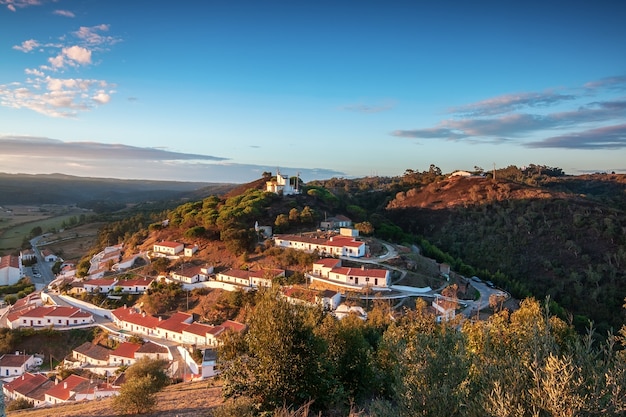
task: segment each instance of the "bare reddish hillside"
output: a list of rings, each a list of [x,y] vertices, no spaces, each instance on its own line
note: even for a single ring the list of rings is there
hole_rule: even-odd
[[[488,202],[507,200],[530,199],[539,199],[562,198],[566,196],[564,193],[548,191],[541,189],[507,181],[494,181],[489,178],[470,177],[472,178],[452,177],[420,188],[416,188],[403,192],[399,192],[386,208],[390,209],[413,208],[422,208],[435,210]]]

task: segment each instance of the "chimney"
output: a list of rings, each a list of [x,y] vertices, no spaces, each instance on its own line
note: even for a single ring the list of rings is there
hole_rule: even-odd
[[[63,388],[65,391],[67,388],[67,383],[68,382],[64,381]]]

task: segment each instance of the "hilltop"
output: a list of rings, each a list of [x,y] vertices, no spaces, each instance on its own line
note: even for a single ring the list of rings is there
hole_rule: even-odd
[[[159,239],[196,241],[207,260],[222,264],[235,264],[242,252],[254,253],[254,224],[271,226],[274,233],[290,233],[314,230],[325,217],[337,214],[347,215],[355,223],[370,226],[375,237],[398,243],[419,244],[429,257],[452,264],[453,268],[467,276],[478,274],[522,298],[532,295],[540,299],[551,296],[554,312],[573,322],[582,332],[591,318],[602,331],[618,328],[625,321],[621,307],[626,296],[626,284],[623,268],[626,263],[626,191],[626,176],[610,174],[567,176],[554,169],[533,166],[532,173],[512,167],[496,172],[496,181],[491,176],[451,177],[442,175],[436,168],[420,173],[408,170],[402,177],[371,177],[356,179],[337,178],[307,183],[300,195],[284,197],[264,192],[265,178],[233,187],[223,195],[193,199],[169,211],[170,226],[166,228],[152,227],[148,234],[147,225],[165,219],[146,214],[127,220],[124,226],[111,224],[102,228],[97,244],[126,240],[132,244],[147,247]]]
[[[529,184],[504,178],[496,181],[489,178],[444,178],[426,185],[400,191],[387,203],[386,210],[389,217],[406,232],[421,236],[444,251],[472,266],[508,276],[495,281],[521,296],[533,294],[538,297],[549,296],[575,315],[571,318],[581,331],[587,324],[586,318],[591,318],[606,331],[609,325],[615,329],[624,321],[621,306],[626,295],[626,285],[623,266],[626,261],[625,227],[626,175],[596,175],[591,176],[551,178],[538,184]]]

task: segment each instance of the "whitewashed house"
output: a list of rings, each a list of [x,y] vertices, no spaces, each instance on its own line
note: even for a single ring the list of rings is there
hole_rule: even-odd
[[[34,355],[21,354],[18,351],[14,354],[5,354],[0,357],[0,377],[3,378],[20,376],[36,366],[36,359]]]

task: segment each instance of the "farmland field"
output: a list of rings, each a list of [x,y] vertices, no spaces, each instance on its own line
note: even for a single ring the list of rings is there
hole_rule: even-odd
[[[32,229],[38,226],[45,232],[62,229],[63,221],[67,222],[73,217],[78,217],[82,214],[89,213],[75,207],[58,205],[28,206],[23,205],[21,206],[0,206],[0,253],[6,253],[20,249],[24,238],[29,237]]]

